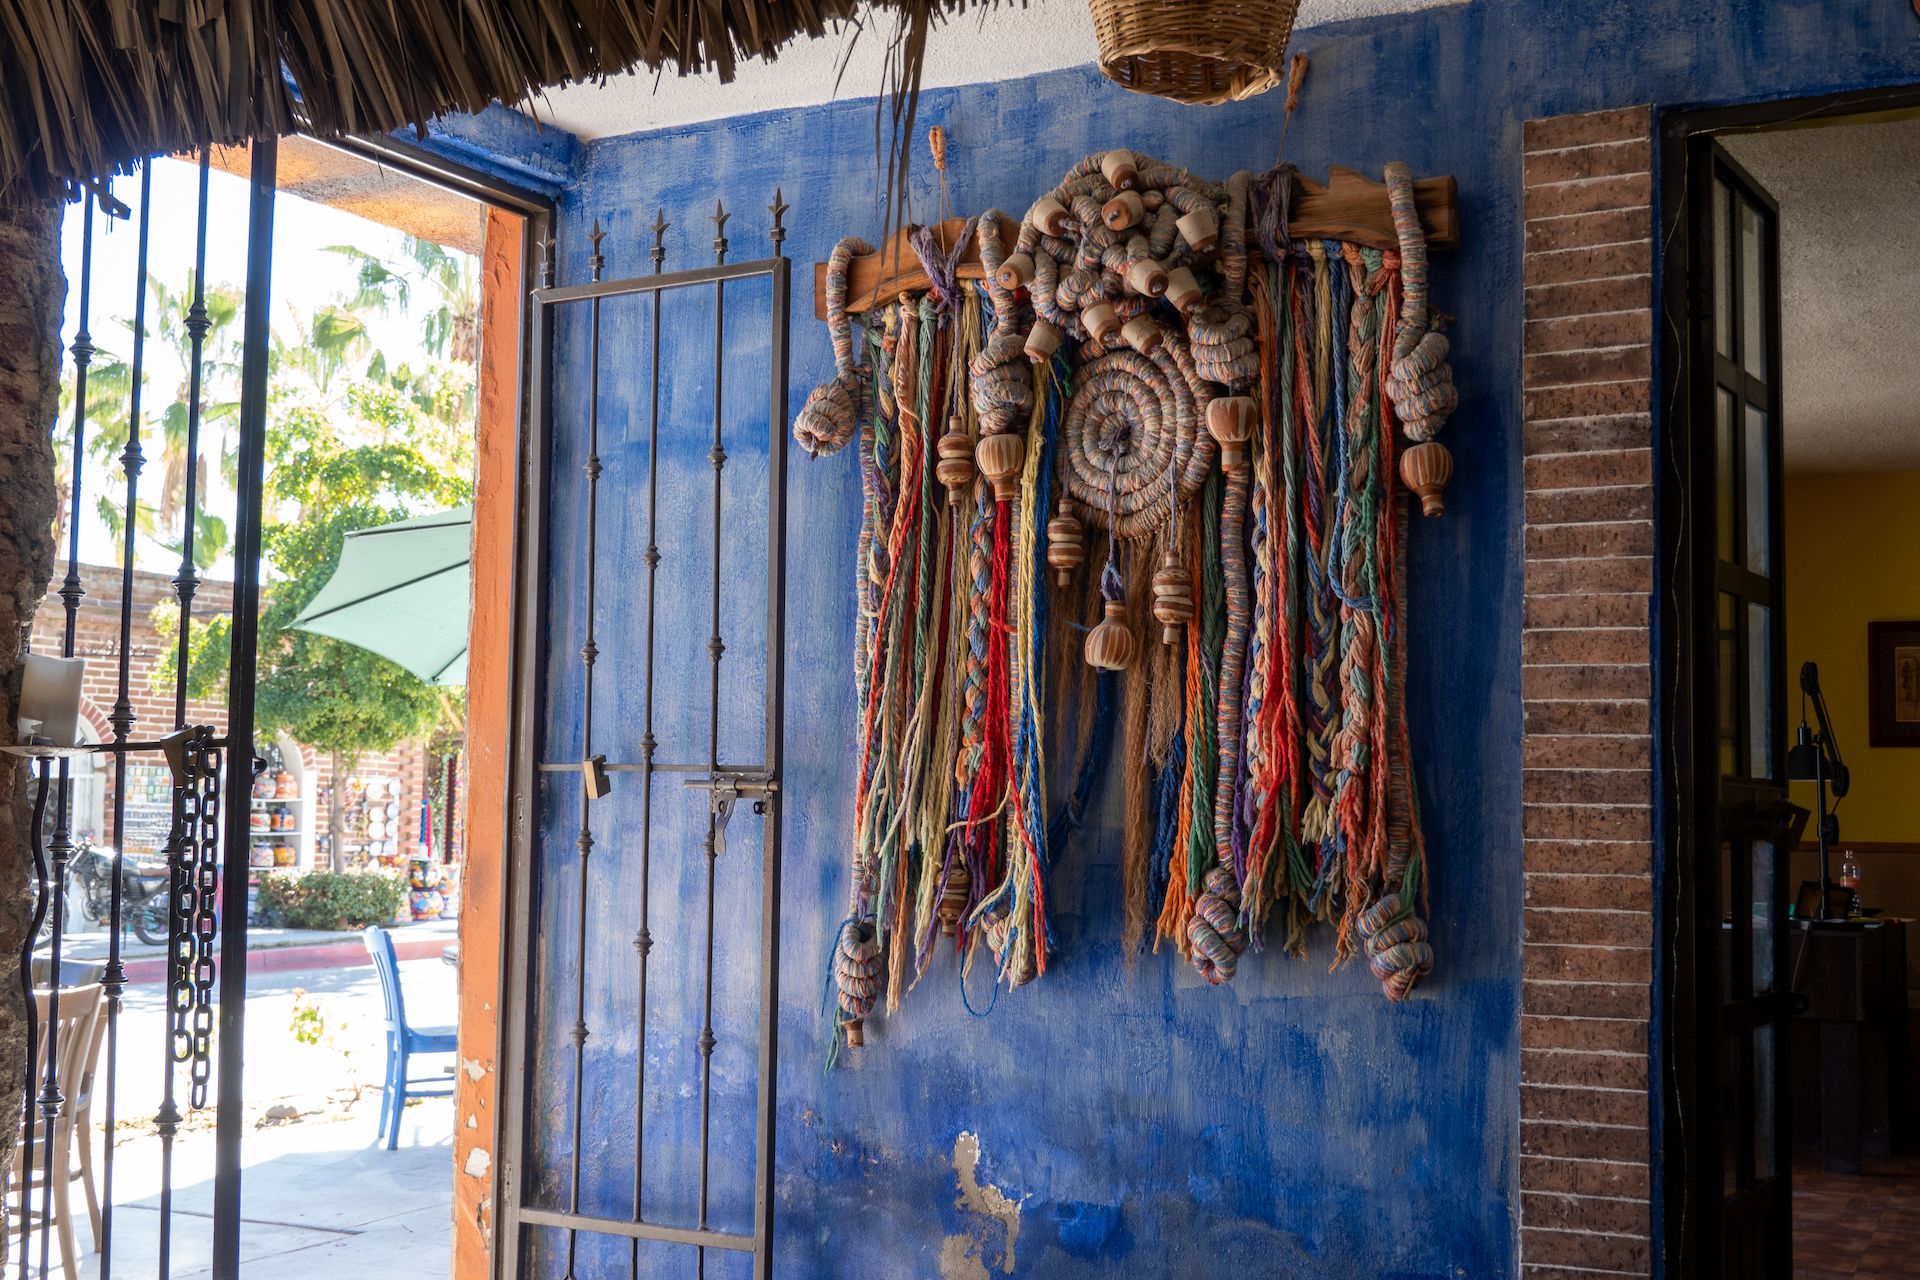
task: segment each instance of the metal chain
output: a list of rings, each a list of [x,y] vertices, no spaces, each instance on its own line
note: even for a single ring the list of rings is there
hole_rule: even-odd
[[[192,925],[192,995],[190,1108],[200,1109],[206,1106],[212,1064],[211,1053],[214,1024],[213,1000],[215,975],[216,907],[219,882],[220,833],[219,829],[221,752],[208,743],[190,757],[190,771],[196,791],[194,797],[192,887],[195,897]]]
[[[188,1021],[194,1004],[191,980],[195,949],[193,921],[197,899],[192,872],[196,846],[198,785],[194,770],[201,741],[196,738],[186,745],[187,768],[175,778],[172,823],[168,841],[169,895],[169,946],[167,1031],[170,1059],[178,1064],[189,1061],[193,1053]]]

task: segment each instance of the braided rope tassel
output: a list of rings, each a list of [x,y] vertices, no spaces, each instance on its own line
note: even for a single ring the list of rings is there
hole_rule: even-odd
[[[1247,466],[1227,474],[1219,524],[1219,576],[1224,613],[1216,691],[1215,712],[1218,759],[1212,821],[1217,857],[1233,869],[1237,884],[1244,875],[1244,847],[1234,841],[1236,800],[1241,777],[1244,689],[1251,611],[1247,565],[1246,532],[1250,490]]]
[[[1344,410],[1342,384],[1330,378],[1341,330],[1332,321],[1336,291],[1325,244],[1315,241],[1308,246],[1313,267],[1315,303],[1312,354],[1315,413],[1302,425],[1307,446],[1303,511],[1306,542],[1307,596],[1307,686],[1306,743],[1312,790],[1302,818],[1302,839],[1320,846],[1330,832],[1333,785],[1334,675],[1337,658],[1334,629],[1336,605],[1332,589],[1332,561],[1336,540],[1330,530],[1332,510],[1328,456],[1332,449],[1332,426]],[[1328,919],[1330,876],[1338,876],[1334,861],[1323,850],[1316,871],[1314,916]]]

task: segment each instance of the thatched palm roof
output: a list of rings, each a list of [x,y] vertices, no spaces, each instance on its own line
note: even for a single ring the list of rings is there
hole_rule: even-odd
[[[291,132],[297,127],[321,136],[386,131],[453,111],[477,111],[493,100],[524,105],[537,90],[562,82],[594,79],[642,65],[688,73],[713,69],[725,81],[742,58],[769,57],[795,35],[819,36],[832,24],[875,9],[904,18],[898,52],[904,87],[916,86],[927,25],[965,0],[0,0],[0,196],[55,196],[144,156]]]

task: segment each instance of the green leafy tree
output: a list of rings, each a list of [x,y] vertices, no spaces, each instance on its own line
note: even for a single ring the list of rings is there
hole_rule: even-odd
[[[334,574],[347,533],[441,510],[471,500],[471,432],[429,417],[389,386],[352,380],[334,405],[315,404],[306,387],[276,387],[270,405],[266,499],[273,516],[263,530],[263,551],[274,572],[261,610],[256,671],[256,722],[262,733],[280,732],[331,756],[335,778],[345,777],[360,755],[461,723],[464,702],[456,691],[431,686],[385,658],[339,640],[294,629],[292,623]],[[198,697],[224,680],[230,653],[231,621],[221,617],[197,626],[190,654],[189,685]],[[340,856],[337,813],[329,815],[337,864]],[[164,632],[173,624],[165,613],[155,617]],[[172,671],[163,669],[155,680],[170,684]],[[449,464],[465,456],[467,468]]]

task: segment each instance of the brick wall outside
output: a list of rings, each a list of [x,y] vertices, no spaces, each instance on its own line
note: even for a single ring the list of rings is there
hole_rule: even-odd
[[[1648,1032],[1653,952],[1650,612],[1655,541],[1651,428],[1652,260],[1652,116],[1640,107],[1527,123],[1523,153],[1525,328],[1523,347],[1525,586],[1522,657],[1525,905],[1521,1034],[1521,1263],[1529,1280],[1589,1280],[1651,1274]]]
[[[87,660],[83,683],[82,713],[99,740],[110,740],[113,732],[109,719],[117,696],[121,571],[117,566],[81,565],[83,596],[76,620],[74,654]],[[151,622],[154,606],[175,599],[170,575],[136,570],[129,664],[129,701],[135,717],[131,732],[135,738],[153,738],[173,728],[174,708],[171,681],[156,688],[153,677],[162,666],[168,641]],[[405,799],[413,814],[408,830],[417,822],[417,806],[427,782],[428,754],[423,743],[404,743],[390,751],[364,754],[352,772],[358,776],[398,777],[405,786]],[[33,620],[31,648],[36,653],[61,654],[66,610],[57,592],[66,571],[64,562],[56,566],[54,578]],[[195,594],[194,609],[196,617],[229,610],[232,598],[231,582],[204,579]],[[189,701],[187,720],[225,730],[227,712],[223,698]],[[303,747],[312,800],[318,809],[319,788],[332,784],[330,760]],[[113,781],[109,771],[104,803],[112,805]],[[111,832],[94,833],[104,842],[110,839]]]

